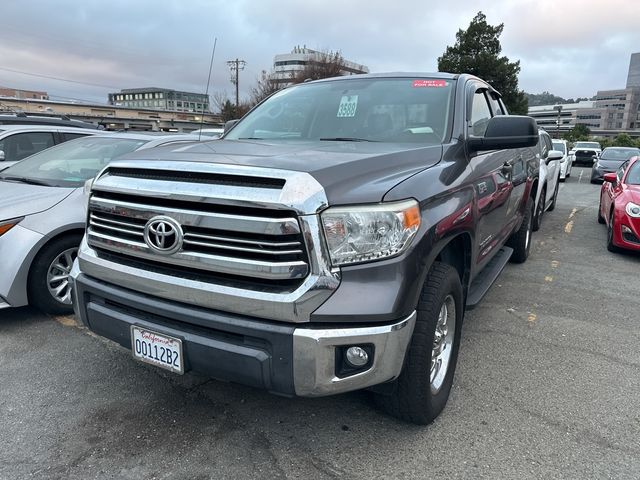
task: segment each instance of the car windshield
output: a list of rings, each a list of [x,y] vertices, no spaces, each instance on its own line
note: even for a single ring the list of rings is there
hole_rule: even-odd
[[[114,158],[135,150],[147,142],[147,140],[125,138],[90,136],[64,143],[33,155],[0,172],[0,179],[10,181],[22,181],[26,183],[34,183],[51,186],[66,187],[81,187],[85,181],[93,177]]]
[[[624,161],[632,157],[640,154],[640,149],[630,148],[606,148],[602,153],[601,160]]]
[[[627,175],[626,180],[626,184],[631,185],[640,185],[640,161],[635,161],[631,166]]]
[[[595,142],[577,142],[574,148],[581,148],[596,149],[600,149],[601,147],[599,143]]]
[[[335,141],[408,142],[427,144],[441,144],[448,129],[454,81],[441,79],[389,78],[357,78],[303,84],[285,89],[275,94],[252,111],[226,135],[225,139],[235,140],[250,139]]]
[[[561,152],[564,154],[566,153],[565,146],[565,144],[561,142],[553,142],[553,149]]]

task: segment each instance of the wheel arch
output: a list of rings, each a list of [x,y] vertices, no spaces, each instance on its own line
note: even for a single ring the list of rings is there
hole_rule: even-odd
[[[455,268],[458,273],[463,289],[464,298],[466,299],[471,273],[472,251],[472,238],[469,232],[461,232],[449,238],[438,251],[430,263],[429,269],[434,262],[439,262],[447,264]]]

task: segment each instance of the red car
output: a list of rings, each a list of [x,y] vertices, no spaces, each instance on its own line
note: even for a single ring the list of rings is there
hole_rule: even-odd
[[[606,224],[608,228],[607,245],[608,250],[613,252],[624,249],[640,251],[640,157],[636,156],[628,160],[614,173],[608,173],[604,175],[604,182],[601,188],[600,201],[598,216],[599,223]]]

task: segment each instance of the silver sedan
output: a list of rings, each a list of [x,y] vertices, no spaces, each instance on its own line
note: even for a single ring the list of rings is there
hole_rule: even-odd
[[[0,172],[0,309],[30,304],[48,313],[59,314],[72,312],[70,287],[68,276],[84,231],[86,216],[85,182],[93,177],[113,159],[128,152],[179,142],[197,141],[198,137],[190,135],[160,135],[137,133],[112,133],[73,140],[35,154]]]

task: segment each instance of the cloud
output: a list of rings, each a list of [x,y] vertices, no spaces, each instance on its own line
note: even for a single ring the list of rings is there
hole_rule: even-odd
[[[454,43],[457,30],[465,27],[479,10],[485,11],[489,23],[506,25],[501,39],[504,54],[521,62],[520,87],[534,93],[546,90],[565,97],[592,96],[597,90],[624,87],[630,53],[640,48],[639,10],[633,1],[609,0],[605,9],[593,0],[543,0],[475,1],[451,0],[439,3],[410,0],[391,2],[387,0],[305,0],[251,1],[247,0],[125,1],[22,0],[4,5],[0,23],[0,67],[122,88],[156,86],[204,92],[214,36],[218,38],[210,92],[234,92],[226,61],[237,58],[245,60],[247,65],[240,75],[241,93],[246,96],[262,69],[271,69],[274,54],[289,52],[296,44],[318,49],[340,50],[345,58],[368,66],[373,71],[433,71],[446,46]],[[31,77],[0,70],[0,85],[47,90],[52,94],[105,102],[110,89]]]

